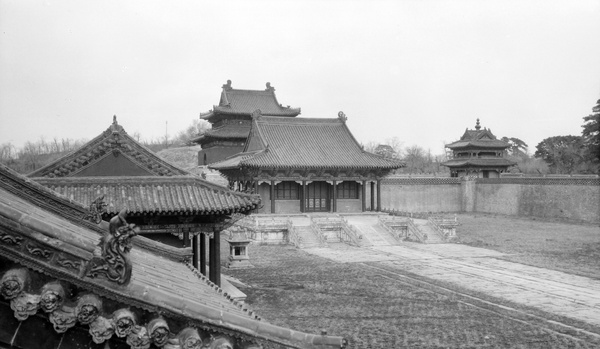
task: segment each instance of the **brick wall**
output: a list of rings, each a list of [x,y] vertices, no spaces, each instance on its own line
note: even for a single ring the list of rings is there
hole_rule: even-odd
[[[600,179],[571,177],[563,178],[522,178],[465,179],[455,178],[388,178],[382,181],[382,208],[408,212],[478,212],[540,217],[555,217],[593,223],[600,223]]]
[[[476,186],[475,211],[480,212],[525,216],[546,217],[552,217],[569,219],[595,223],[600,222],[600,179],[594,178],[585,179],[575,178],[505,178],[484,180],[476,179]]]
[[[381,203],[382,209],[392,209],[410,212],[455,212],[462,211],[461,206],[462,199],[461,182],[459,178],[388,178],[381,181]]]

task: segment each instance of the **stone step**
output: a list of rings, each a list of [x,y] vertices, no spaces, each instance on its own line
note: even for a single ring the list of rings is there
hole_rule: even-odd
[[[310,227],[311,226],[299,226],[295,228],[298,235],[301,239],[301,248],[307,248],[316,247],[321,245],[319,238],[315,235]]]
[[[352,224],[362,235],[364,239],[369,241],[372,246],[386,246],[397,245],[399,242],[384,229],[376,224]]]
[[[441,243],[445,243],[445,242],[440,236],[436,230],[428,223],[421,222],[415,223],[415,224],[420,231],[425,235],[427,236],[425,243],[432,244]]]

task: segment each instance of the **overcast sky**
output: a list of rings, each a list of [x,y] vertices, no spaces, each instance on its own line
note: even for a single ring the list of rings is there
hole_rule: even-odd
[[[406,146],[417,144],[437,154],[443,152],[443,145],[459,138],[467,127],[474,128],[476,117],[497,136],[517,137],[529,144],[531,153],[543,138],[560,135],[581,135],[582,117],[588,115],[600,96],[600,0],[590,1],[254,1],[229,2],[183,1],[0,1],[0,143],[9,142],[21,147],[26,140],[61,138],[92,139],[108,127],[114,114],[129,133],[139,132],[147,140],[165,135],[165,121],[172,136],[219,102],[221,86],[230,78],[234,88],[264,89],[267,81],[275,87],[279,103],[302,108],[301,117],[335,118],[340,110],[347,114],[349,127],[359,142],[382,142],[395,136]]]

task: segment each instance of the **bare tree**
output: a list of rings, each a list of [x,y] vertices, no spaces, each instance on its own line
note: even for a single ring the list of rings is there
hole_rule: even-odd
[[[424,172],[425,164],[427,161],[426,154],[425,150],[421,147],[417,145],[412,145],[404,149],[405,156],[404,157],[404,161],[406,162],[406,166],[410,173],[415,172]]]

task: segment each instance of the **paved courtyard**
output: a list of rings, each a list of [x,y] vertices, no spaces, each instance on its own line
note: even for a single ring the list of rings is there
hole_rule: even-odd
[[[456,244],[433,244],[403,243],[401,245],[375,246],[361,248],[337,244],[324,248],[305,249],[304,251],[339,263],[362,263],[374,269],[383,268],[390,273],[396,270],[406,271],[440,281],[454,283],[466,288],[549,312],[583,321],[600,327],[600,281],[556,271],[506,261],[496,258],[504,254],[496,251]]]

